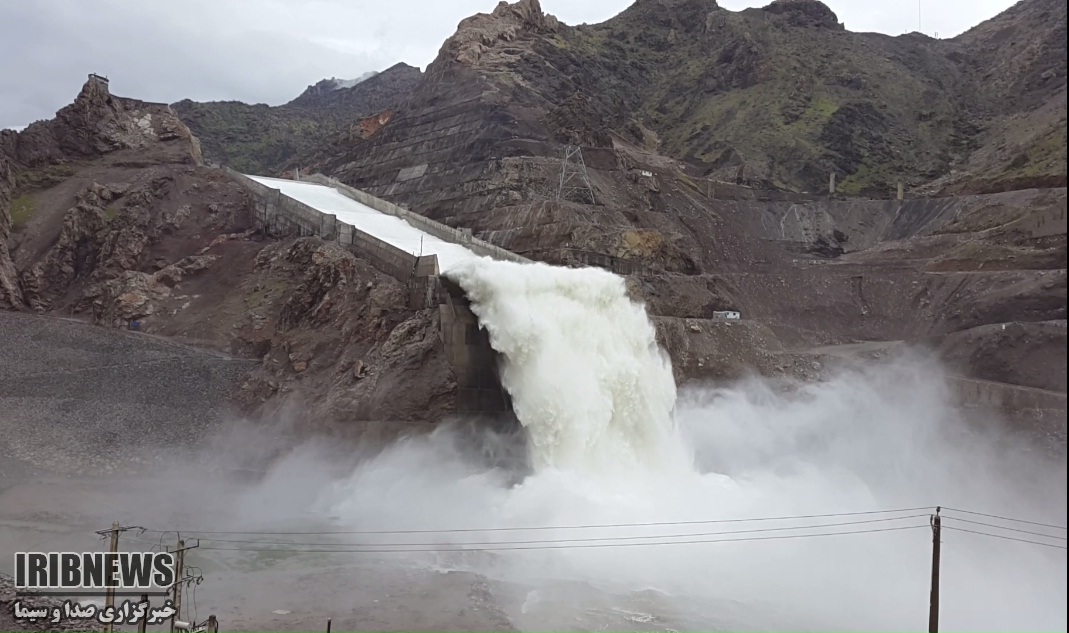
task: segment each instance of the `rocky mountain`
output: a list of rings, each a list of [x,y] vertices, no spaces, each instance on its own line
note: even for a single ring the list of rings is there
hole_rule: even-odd
[[[317,421],[421,423],[452,411],[455,385],[437,336],[437,312],[407,310],[402,287],[345,250],[314,238],[271,238],[256,230],[242,191],[221,174],[199,164],[199,154],[249,172],[318,171],[533,259],[564,265],[597,265],[625,274],[632,296],[645,302],[681,381],[736,378],[749,372],[814,378],[851,348],[884,350],[893,341],[922,343],[939,351],[954,374],[1064,393],[1066,386],[1066,343],[1065,7],[1048,0],[1027,0],[954,40],[850,33],[826,6],[814,0],[779,0],[761,9],[727,12],[710,0],[641,0],[601,25],[571,27],[544,13],[536,0],[521,0],[463,20],[425,73],[400,65],[345,89],[321,81],[292,103],[278,107],[182,102],[172,108],[114,97],[94,81],[54,120],[0,138],[0,301],[47,312],[69,312],[112,327],[138,321],[145,330],[263,359],[238,396],[246,405],[272,408],[303,396]],[[727,324],[710,319],[724,309],[740,310],[744,320]],[[583,158],[564,160],[566,146],[580,146]],[[906,183],[904,200],[893,199],[899,178]],[[838,191],[826,193],[833,173]]]
[[[494,89],[513,96],[554,140],[571,139],[588,146],[607,147],[614,134],[642,148],[688,163],[699,176],[802,192],[826,191],[832,173],[842,194],[890,198],[901,180],[909,190],[967,193],[1065,184],[1065,5],[1054,0],[1027,0],[955,39],[938,40],[916,33],[897,37],[848,31],[829,8],[817,0],[776,0],[764,7],[735,12],[720,8],[714,0],[638,0],[621,14],[599,25],[570,27],[543,15],[536,2],[500,6],[493,14],[466,19],[438,56],[436,75],[448,61],[467,65]],[[185,117],[207,146],[236,147],[240,142]],[[342,99],[342,91],[329,89],[325,79],[289,105],[325,98]],[[266,148],[244,151],[260,165],[279,165],[279,153]],[[345,142],[338,149],[318,152],[321,160],[344,155]]]
[[[346,80],[336,78],[324,79],[310,86],[299,96],[287,104],[293,106],[308,106],[312,107],[325,105],[335,99],[341,101],[352,100],[352,92],[337,92],[346,91],[359,83],[377,75],[378,71],[370,71],[354,79]]]
[[[965,332],[1009,322],[1024,322],[1003,348],[1019,347],[1033,336],[1064,338],[1065,302],[1065,156],[1058,129],[1064,134],[1065,62],[1049,67],[1063,41],[1065,7],[1045,0],[1027,0],[1003,16],[955,40],[939,41],[915,34],[896,38],[847,32],[824,4],[810,0],[780,1],[763,8],[730,13],[708,0],[641,0],[605,24],[572,28],[544,13],[536,0],[522,0],[461,21],[404,105],[384,120],[372,117],[360,136],[321,150],[311,168],[451,225],[470,227],[482,238],[535,259],[556,263],[602,265],[629,274],[633,291],[659,319],[709,318],[715,310],[738,309],[753,318],[753,347],[770,350],[870,340],[938,341],[958,361],[956,372],[1003,380],[972,351],[980,337]],[[686,327],[666,323],[663,331],[681,373],[714,377],[733,375],[738,364],[705,362],[717,348],[686,336]],[[565,145],[580,145],[589,185],[558,195]],[[1030,142],[1010,127],[1034,121],[1037,141],[1062,152],[1044,155],[1032,144],[1022,157],[1017,144]],[[898,177],[906,182],[906,201],[867,200],[859,193],[893,199]],[[1000,196],[919,197],[932,192],[964,194],[1005,190]],[[1064,391],[1065,363],[1058,361],[1047,368]],[[1002,92],[982,87],[1016,80],[1011,68],[1019,68],[1020,82]],[[1028,48],[1013,43],[1020,26],[1031,26]],[[1020,384],[1040,385],[1020,366],[1012,372]],[[830,174],[836,175],[837,196],[826,194]]]
[[[234,101],[202,103],[184,100],[171,106],[202,142],[206,159],[250,173],[275,174],[299,162],[299,158],[319,148],[349,136],[351,126],[363,118],[396,107],[403,102],[422,75],[419,69],[403,64],[397,64],[381,72],[365,76],[351,85],[340,85],[338,79],[325,79],[311,86],[293,101],[281,106],[250,105]]]
[[[246,191],[219,170],[202,165],[199,143],[169,106],[115,96],[104,79],[91,77],[71,106],[21,132],[0,132],[0,307],[86,320],[101,326],[125,328],[136,322],[141,332],[264,361],[247,378],[234,400],[251,411],[268,412],[304,397],[314,418],[325,424],[343,420],[363,432],[362,421],[385,438],[451,410],[453,378],[437,338],[437,312],[408,310],[406,289],[338,245],[313,238],[270,239],[256,229]]]

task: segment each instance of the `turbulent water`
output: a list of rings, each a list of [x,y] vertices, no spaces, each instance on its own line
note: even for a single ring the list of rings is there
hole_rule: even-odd
[[[617,475],[637,468],[664,471],[688,467],[687,458],[673,424],[672,413],[677,393],[669,359],[656,345],[655,332],[642,306],[630,302],[622,277],[597,269],[570,269],[545,265],[477,260],[451,272],[465,290],[481,325],[488,331],[492,347],[505,358],[501,381],[512,397],[515,413],[528,432],[535,469],[561,469],[590,476]]]
[[[599,270],[479,262],[450,271],[467,292],[493,346],[507,359],[502,376],[527,435],[533,473],[517,484],[510,470],[487,466],[486,453],[507,453],[513,444],[486,431],[476,442],[445,427],[429,437],[402,442],[326,488],[319,506],[348,526],[378,530],[430,529],[463,531],[417,536],[410,542],[472,549],[468,553],[438,552],[425,561],[436,568],[475,571],[519,591],[511,616],[521,628],[589,630],[859,630],[920,629],[927,625],[932,507],[940,505],[1065,525],[1066,463],[1029,452],[979,419],[965,420],[950,403],[938,367],[921,357],[843,375],[819,385],[797,385],[790,396],[759,380],[727,386],[691,389],[677,396],[669,362],[655,344],[654,331],[642,307],[629,302],[621,278]],[[942,626],[954,630],[1066,630],[1066,550],[969,533],[969,528],[1064,546],[1065,531],[1033,528],[1049,538],[964,522],[984,517],[948,511],[943,541]],[[1015,530],[1028,525],[993,521]]]
[[[229,630],[314,630],[332,616],[336,627],[394,630],[497,630],[506,616],[518,629],[536,631],[924,630],[927,625],[932,538],[928,515],[943,505],[941,629],[1066,631],[1066,532],[1038,524],[1066,524],[1066,456],[1049,457],[976,412],[962,413],[947,395],[940,367],[921,354],[842,373],[820,384],[785,384],[756,379],[729,384],[691,386],[676,393],[670,363],[658,348],[645,311],[627,299],[622,279],[603,272],[478,261],[448,271],[464,286],[495,347],[506,359],[503,377],[523,426],[522,433],[499,433],[463,420],[442,423],[433,433],[399,441],[383,451],[353,453],[352,445],[323,438],[302,443],[285,427],[259,420],[227,426],[205,443],[204,470],[177,456],[172,469],[101,484],[88,477],[39,485],[34,474],[2,494],[13,520],[0,524],[0,549],[82,551],[100,546],[94,531],[116,520],[204,540],[186,562],[205,571],[200,613],[216,612]],[[126,548],[157,547],[177,534],[154,531],[122,534]],[[269,473],[253,482],[223,480],[212,468],[260,468],[269,461]],[[961,509],[1031,520],[1030,524],[965,513]],[[0,460],[0,488],[11,467]],[[298,428],[307,422],[297,410],[290,420]],[[197,529],[244,532],[197,533]]]

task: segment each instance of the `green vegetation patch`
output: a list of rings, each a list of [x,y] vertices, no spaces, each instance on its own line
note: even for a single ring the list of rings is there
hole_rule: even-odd
[[[53,165],[19,172],[16,176],[16,190],[41,190],[50,188],[63,182],[75,174],[74,166],[67,164]]]
[[[32,217],[36,211],[36,201],[28,195],[22,195],[12,202],[11,210],[12,224],[14,228],[19,228],[25,225]]]

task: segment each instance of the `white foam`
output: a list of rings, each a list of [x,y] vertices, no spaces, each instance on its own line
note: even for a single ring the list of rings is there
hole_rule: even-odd
[[[673,426],[672,412],[677,393],[669,359],[657,346],[655,332],[643,307],[629,300],[623,278],[597,268],[572,269],[545,265],[484,260],[463,262],[450,275],[463,287],[482,326],[486,328],[493,348],[505,357],[501,381],[512,397],[516,414],[529,433],[534,467],[617,475],[642,467],[662,472],[688,466],[688,460]]]

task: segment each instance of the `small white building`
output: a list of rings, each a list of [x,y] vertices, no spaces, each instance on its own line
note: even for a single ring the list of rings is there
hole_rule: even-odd
[[[716,311],[712,314],[714,319],[734,320],[741,320],[741,314],[736,311]]]

